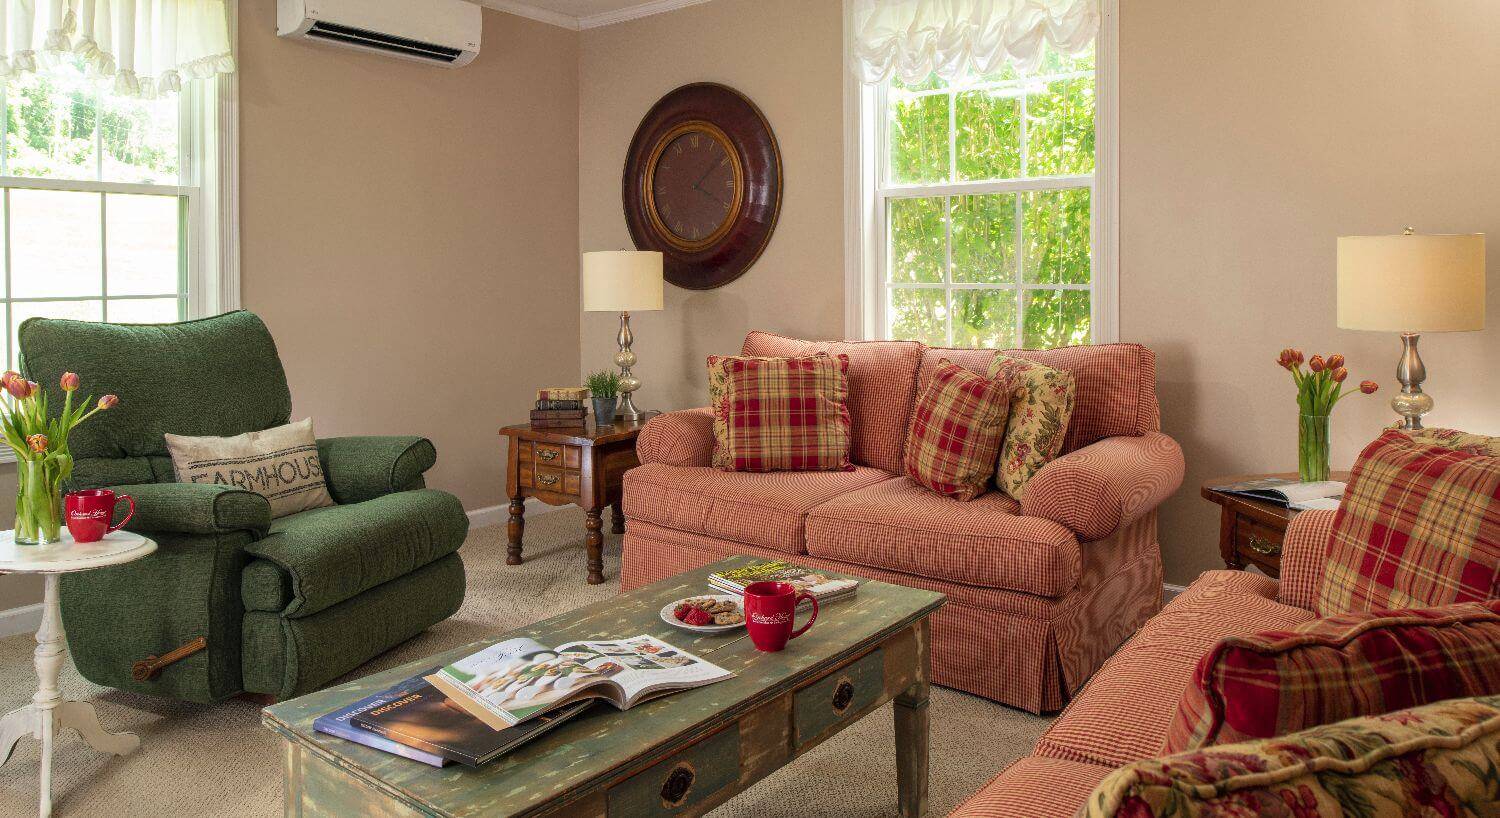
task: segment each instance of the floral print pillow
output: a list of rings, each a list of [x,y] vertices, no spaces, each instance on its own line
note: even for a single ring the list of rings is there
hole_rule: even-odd
[[[1406,431],[1398,424],[1387,428],[1401,430],[1418,443],[1433,445],[1461,452],[1489,456],[1500,456],[1500,438],[1463,432],[1458,430],[1442,428],[1429,428],[1413,431]]]
[[[1241,818],[1264,815],[1279,818],[1403,818],[1407,816],[1475,818],[1500,814],[1500,695],[1454,699],[1382,715],[1352,719],[1273,739],[1226,745],[1135,762],[1113,772],[1099,784],[1078,816],[1084,818]]]
[[[1075,381],[1070,373],[1031,361],[997,354],[990,364],[987,377],[1014,385],[1009,418],[995,478],[996,486],[1016,500],[1020,500],[1026,485],[1033,475],[1060,453],[1075,404]]]

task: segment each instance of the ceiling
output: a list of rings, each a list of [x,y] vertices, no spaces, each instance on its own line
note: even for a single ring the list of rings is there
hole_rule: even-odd
[[[475,0],[481,5],[502,11],[572,29],[587,29],[634,19],[703,3],[709,0]]]

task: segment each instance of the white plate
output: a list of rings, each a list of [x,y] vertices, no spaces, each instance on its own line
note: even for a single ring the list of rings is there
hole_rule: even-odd
[[[689,599],[696,599],[705,598],[734,603],[736,611],[743,614],[742,597],[735,595],[713,594],[703,594],[674,601],[663,608],[660,613],[661,618],[669,624],[690,632],[709,634],[723,633],[744,627],[744,622],[726,625],[716,625],[694,626],[678,620],[673,613],[675,608]]]

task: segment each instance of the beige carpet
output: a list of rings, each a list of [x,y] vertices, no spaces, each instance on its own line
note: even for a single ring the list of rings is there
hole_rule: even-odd
[[[282,801],[279,739],[259,725],[259,708],[239,700],[208,706],[166,701],[99,688],[81,679],[69,664],[63,675],[63,694],[96,703],[107,729],[136,731],[143,739],[142,749],[128,757],[113,757],[91,751],[71,730],[60,738],[54,763],[55,815],[68,816],[280,816]],[[468,568],[468,597],[462,610],[453,618],[360,669],[356,677],[493,635],[618,593],[619,537],[607,537],[605,570],[609,583],[591,587],[584,582],[583,514],[573,508],[535,517],[527,523],[527,564],[505,566],[503,530],[492,527],[473,531],[462,552]],[[884,816],[892,814],[896,796],[892,717],[888,705],[720,808],[713,815],[764,818],[811,815]],[[982,699],[938,688],[932,698],[931,814],[942,816],[1031,747],[1048,721]],[[36,815],[39,742],[24,738],[12,759],[0,769],[0,816]],[[26,703],[35,688],[29,636],[0,639],[0,713]]]

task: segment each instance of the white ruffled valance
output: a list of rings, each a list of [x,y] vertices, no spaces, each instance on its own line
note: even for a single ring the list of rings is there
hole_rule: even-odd
[[[1099,0],[856,0],[853,12],[853,54],[856,71],[865,83],[879,83],[894,77],[913,85],[935,73],[950,80],[970,72],[982,74],[998,71],[1009,61],[1023,71],[1037,67],[1047,44],[1063,54],[1075,55],[1090,49],[1099,31]]]
[[[180,91],[184,79],[205,78],[235,70],[229,34],[227,0],[0,0],[0,84],[8,77],[45,68],[70,55],[80,56],[92,75],[113,79],[114,93],[124,96],[151,98]]]

